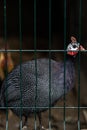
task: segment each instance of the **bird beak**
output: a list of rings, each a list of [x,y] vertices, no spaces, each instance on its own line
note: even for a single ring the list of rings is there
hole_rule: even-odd
[[[80,46],[80,50],[83,51],[86,49],[81,45]]]

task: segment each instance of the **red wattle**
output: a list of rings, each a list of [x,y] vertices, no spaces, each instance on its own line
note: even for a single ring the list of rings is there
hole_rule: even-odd
[[[72,56],[76,55],[78,52],[73,51],[69,51],[66,53]]]

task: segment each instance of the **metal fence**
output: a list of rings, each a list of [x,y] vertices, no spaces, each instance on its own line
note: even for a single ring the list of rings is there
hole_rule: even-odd
[[[18,50],[12,50],[8,49],[4,50],[0,50],[0,52],[4,52],[6,53],[11,52],[11,53],[15,52],[19,52],[20,54],[20,92],[22,93],[21,89],[22,80],[21,79],[21,71],[22,57],[22,53],[25,52],[34,52],[35,66],[36,70],[35,68],[36,76],[36,94],[35,99],[36,101],[37,93],[37,55],[36,57],[38,51],[39,52],[48,52],[49,56],[49,109],[48,107],[49,111],[49,129],[51,130],[51,109],[63,109],[63,129],[66,130],[66,111],[69,109],[74,109],[78,110],[78,118],[77,125],[78,125],[77,129],[79,130],[81,129],[80,114],[80,110],[85,108],[87,107],[80,106],[80,53],[79,51],[78,62],[78,106],[66,106],[66,97],[64,92],[64,102],[63,106],[51,106],[50,104],[51,98],[50,100],[51,86],[51,53],[56,52],[60,52],[64,53],[64,62],[66,62],[66,50],[67,34],[66,36],[67,32],[67,12],[66,14],[67,6],[67,0],[64,0],[64,6],[63,4],[64,10],[64,35],[63,33],[64,37],[64,50],[55,50],[51,49],[52,38],[51,29],[52,24],[51,22],[52,0],[49,0],[49,44],[48,42],[49,46],[49,49],[45,50],[46,49],[42,50],[37,49],[37,42],[36,44],[37,39],[36,32],[37,32],[36,21],[36,14],[37,16],[36,8],[37,8],[36,4],[37,0],[34,0],[34,26],[33,24],[34,28],[34,49],[31,50],[27,49],[29,50],[24,50],[22,47],[22,19],[21,4],[22,0],[19,0],[19,15],[18,13],[19,19],[19,33],[20,45],[20,49]],[[4,40],[6,44],[7,38],[7,18],[6,7],[7,9],[6,4],[6,0],[4,0]],[[81,21],[82,15],[82,0],[79,0],[79,31],[78,33],[79,37],[79,41],[80,43],[81,39],[82,33],[81,35],[82,25]],[[22,129],[22,114],[21,116],[22,110],[22,101],[21,99],[20,108],[20,126],[21,126],[20,128]],[[6,107],[6,130],[8,130],[8,111],[9,107]],[[35,117],[35,122],[34,125],[33,123],[35,130],[37,125],[36,118],[36,113],[34,113]],[[64,66],[64,70],[66,67],[67,66]],[[86,50],[83,52],[86,53]],[[36,103],[35,106],[36,108]],[[65,73],[64,76],[65,77]],[[63,79],[65,80],[65,78]],[[21,97],[22,95],[21,93]],[[65,88],[65,85],[64,86]]]

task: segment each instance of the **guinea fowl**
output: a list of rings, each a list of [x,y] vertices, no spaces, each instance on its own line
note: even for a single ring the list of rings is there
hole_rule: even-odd
[[[37,59],[36,63],[38,64],[35,67],[35,60],[30,61],[23,63],[15,68],[10,73],[4,81],[1,88],[0,93],[0,107],[11,107],[11,110],[18,116],[20,116],[20,109],[22,108],[22,116],[25,116],[25,121],[24,125],[25,125],[28,118],[29,114],[36,112],[39,118],[40,128],[40,129],[44,128],[42,127],[41,118],[41,112],[47,110],[45,109],[49,108],[49,72],[49,59],[43,58],[45,59]],[[65,68],[65,81],[64,79],[64,62],[57,62],[51,59],[51,94],[50,92],[51,100],[51,106],[53,106],[55,102],[59,100],[64,94],[64,92],[66,93],[72,89],[74,85],[75,81],[75,78],[74,61],[76,54],[77,56],[78,50],[84,50],[84,49],[78,42],[77,44],[76,38],[72,36],[71,39],[71,43],[68,45],[67,50],[67,59]],[[37,80],[37,84],[36,86],[36,82]],[[36,68],[37,66],[37,70]],[[36,76],[37,74],[37,78]],[[21,104],[21,108],[20,107]]]

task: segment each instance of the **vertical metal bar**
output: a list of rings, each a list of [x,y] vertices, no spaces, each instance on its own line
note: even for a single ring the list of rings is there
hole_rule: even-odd
[[[49,129],[51,130],[51,0],[49,0]]]
[[[79,41],[81,41],[81,31],[82,19],[82,0],[80,0],[79,7]]]
[[[7,38],[7,24],[6,21],[7,23],[6,14],[6,0],[4,0],[4,39],[6,42]]]
[[[80,52],[79,50],[78,61],[78,130],[80,130]],[[79,43],[81,40],[81,29],[82,19],[81,21],[82,13],[82,0],[78,1],[80,2],[79,5]]]
[[[6,0],[4,0],[4,38],[5,46],[5,50],[6,64],[6,77],[7,75],[7,45],[6,40],[7,42],[7,25],[6,12]],[[8,130],[8,93],[6,88],[6,129],[7,130]],[[6,86],[7,88],[7,79],[6,81]]]
[[[65,86],[66,88],[65,83],[66,73],[65,75],[66,71],[66,52],[64,52],[64,130],[66,130],[66,102],[65,91]],[[66,50],[66,0],[64,0],[64,50]]]
[[[23,110],[22,106],[23,108],[22,99],[22,65],[21,67],[22,61],[22,50],[21,52],[22,48],[22,29],[21,16],[21,0],[19,0],[19,32],[20,46],[20,130],[22,130],[22,108]]]
[[[36,130],[37,126],[36,117],[36,111],[37,107],[36,109],[37,105],[36,103],[37,101],[37,61],[36,52],[37,54],[36,49],[36,39],[37,41],[36,36],[36,0],[34,0],[34,52],[35,66],[35,71],[36,79],[35,92],[35,109],[34,114],[35,118],[33,119],[35,119],[35,123],[34,126],[35,130]]]

